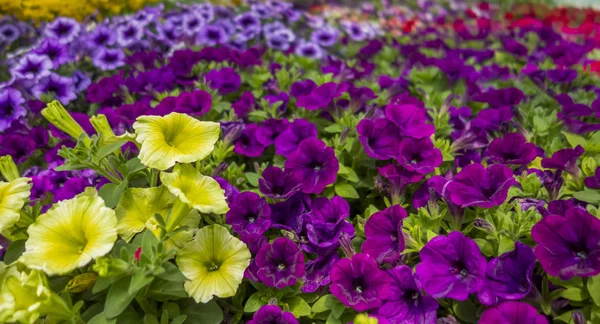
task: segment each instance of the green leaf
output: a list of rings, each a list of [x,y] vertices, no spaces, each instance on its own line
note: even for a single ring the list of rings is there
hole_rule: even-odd
[[[257,311],[261,307],[267,303],[262,300],[262,293],[258,292],[255,292],[255,293],[251,295],[249,299],[246,302],[244,306],[244,312],[251,313],[253,313]]]
[[[133,293],[129,293],[129,287],[131,279],[129,276],[120,279],[111,286],[107,295],[105,305],[105,309],[104,313],[107,318],[110,319],[116,318],[119,315],[124,311],[134,298],[137,291]]]
[[[489,240],[481,238],[475,238],[474,241],[476,242],[479,247],[481,251],[485,256],[490,257],[495,256],[494,249],[493,245],[489,242]]]
[[[107,207],[112,208],[116,207],[121,197],[123,192],[128,185],[127,181],[123,181],[118,185],[113,183],[109,183],[102,186],[99,191],[99,195],[104,201]]]
[[[104,312],[100,313],[95,316],[88,321],[88,324],[114,324],[117,322],[116,319],[112,319],[108,320],[106,317]]]
[[[327,305],[327,301],[328,299],[333,297],[333,295],[329,294],[321,297],[313,304],[312,308],[312,312],[315,313],[321,313],[330,310],[330,309]]]
[[[514,250],[514,241],[506,236],[502,235],[500,235],[499,246],[498,251],[498,255],[502,255],[503,253],[508,252]]]
[[[583,137],[579,135],[562,131],[564,132],[561,132],[566,138],[568,142],[573,148],[579,145],[580,145],[585,148],[586,143],[586,139]]]
[[[246,178],[250,184],[254,187],[258,187],[258,181],[261,176],[256,173],[252,172],[246,172],[245,175]]]
[[[328,133],[338,134],[343,132],[344,128],[342,125],[337,124],[333,124],[324,128],[323,130]]]
[[[331,310],[331,314],[334,318],[339,319],[343,313],[346,308],[346,306],[339,301],[340,300],[334,297],[329,297],[325,302],[326,307],[327,307]]]
[[[356,173],[353,169],[347,167],[340,163],[339,165],[339,169],[338,174],[342,176],[345,179],[351,182],[359,182],[359,179]]]
[[[299,296],[297,296],[292,299],[285,302],[289,305],[290,310],[297,318],[305,316],[309,316],[311,313],[311,308],[305,300]]]
[[[573,195],[576,199],[592,204],[596,205],[600,204],[600,191],[596,190],[592,190],[584,189],[584,191],[581,191],[573,193]]]
[[[132,276],[128,291],[130,295],[131,294],[137,294],[135,293],[149,284],[154,280],[154,277],[149,275],[144,274],[142,271],[138,271]]]
[[[581,277],[574,277],[568,280],[564,281],[557,277],[548,276],[548,280],[553,284],[557,286],[569,288],[567,287],[582,288],[583,288],[583,282]]]
[[[591,277],[587,279],[587,289],[590,296],[593,301],[596,305],[600,306],[600,275],[596,275],[598,276]]]
[[[97,160],[100,161],[110,154],[117,150],[118,150],[128,142],[128,140],[121,140],[116,142],[102,146],[97,152],[96,155]]]
[[[582,288],[578,288],[573,287],[569,288],[568,288],[560,293],[560,296],[566,299],[574,301],[584,301],[590,297],[586,290]]]
[[[189,297],[188,293],[185,291],[183,283],[177,282],[168,281],[160,279],[155,279],[152,283],[146,293],[146,296],[153,298],[158,301],[171,300],[177,298],[184,298]]]
[[[197,303],[192,299],[185,299],[179,302],[181,309],[182,314],[188,315],[184,323],[189,324],[220,324],[223,320],[223,312],[214,300],[212,300],[205,304],[201,303]]]
[[[174,264],[169,262],[165,262],[162,266],[165,271],[156,277],[169,281],[176,282],[185,282],[187,279],[181,272],[178,267]]]
[[[92,293],[95,294],[102,291],[106,289],[115,281],[114,278],[106,277],[102,277],[98,276],[94,285],[92,289]]]
[[[356,190],[349,184],[344,183],[340,183],[335,185],[335,190],[336,194],[342,197],[347,198],[357,199],[360,197],[359,196]]]
[[[452,307],[455,315],[460,319],[468,323],[477,323],[478,319],[477,314],[477,307],[469,300],[462,302],[455,302]]]
[[[4,263],[9,264],[10,264],[18,260],[25,250],[25,244],[26,240],[24,239],[22,240],[18,240],[13,242],[9,244],[8,248],[6,250],[4,258]]]

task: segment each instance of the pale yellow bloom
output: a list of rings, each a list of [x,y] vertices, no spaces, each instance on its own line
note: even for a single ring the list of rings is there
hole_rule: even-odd
[[[31,186],[31,178],[18,178],[9,182],[0,182],[0,232],[14,225],[19,219],[20,215],[20,211],[29,198]]]
[[[118,222],[117,229],[119,234],[124,240],[128,241],[136,234],[142,231],[144,228],[155,229],[155,214],[159,214],[165,219],[176,198],[169,191],[165,186],[150,188],[130,188],[125,190],[115,211]]]
[[[219,225],[210,225],[200,229],[195,235],[194,240],[177,253],[176,262],[184,276],[189,280],[185,282],[184,287],[187,293],[197,302],[207,303],[215,296],[223,298],[234,296],[243,278],[245,270],[249,264],[251,255],[247,247],[242,241],[232,236],[226,228]]]
[[[104,201],[97,194],[93,188],[87,188],[85,192],[71,199],[58,202],[46,213],[38,217],[35,223],[28,228],[29,238],[26,242],[26,250],[20,260],[32,269],[42,270],[50,275],[59,274],[66,274],[75,269],[85,266],[94,259],[104,255],[110,251],[117,238],[117,219],[113,210],[105,206]]]
[[[159,116],[139,116],[133,126],[136,133],[136,139],[141,145],[139,156],[140,160],[144,165],[161,170],[165,170],[173,166],[177,163],[190,163],[203,159],[213,151],[215,144],[219,137],[220,127],[218,123],[200,121],[192,117],[185,114],[175,113],[171,113],[163,117]]]

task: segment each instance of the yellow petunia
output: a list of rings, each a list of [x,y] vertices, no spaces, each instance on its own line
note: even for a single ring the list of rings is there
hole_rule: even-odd
[[[63,299],[51,290],[48,285],[47,279],[42,272],[35,270],[25,271],[21,272],[17,270],[17,266],[6,267],[3,263],[0,263],[1,268],[0,309],[0,322],[5,323],[32,323],[43,316],[52,315],[54,318],[67,319],[73,318],[73,314]]]
[[[185,114],[175,113],[171,113],[163,117],[157,116],[139,116],[133,126],[136,133],[136,139],[141,145],[139,156],[140,161],[145,165],[160,170],[165,170],[175,165],[176,162],[185,163],[191,163],[202,159],[209,155],[213,150],[215,144],[219,137],[220,127],[218,123],[200,121]]]
[[[105,206],[103,199],[99,197],[93,188],[87,188],[85,192],[71,199],[58,202],[47,212],[37,218],[35,223],[28,228],[29,237],[25,245],[26,249],[20,260],[31,269],[42,270],[50,275],[59,274],[66,274],[75,269],[85,266],[94,259],[104,255],[110,251],[117,238],[117,219],[113,210]]]
[[[118,233],[125,241],[129,241],[134,235],[140,232],[145,228],[155,229],[155,214],[159,214],[165,219],[176,198],[169,191],[165,186],[150,188],[130,188],[125,190],[115,211],[118,222],[117,229]]]
[[[191,165],[177,165],[171,173],[162,172],[160,176],[161,181],[169,190],[172,194],[176,196],[185,203],[203,213],[225,214],[229,209],[225,196],[225,192],[220,186],[217,181],[210,177],[203,175]]]
[[[189,281],[185,282],[184,287],[187,293],[197,302],[207,303],[215,296],[223,298],[234,296],[243,278],[245,270],[249,264],[251,255],[246,245],[238,239],[232,236],[226,228],[219,225],[211,225],[201,228],[196,234],[195,239],[177,254],[176,261],[182,273]]]
[[[29,199],[31,186],[31,178],[18,178],[9,182],[0,182],[0,231],[3,231],[16,223],[19,219],[21,209],[27,201]]]

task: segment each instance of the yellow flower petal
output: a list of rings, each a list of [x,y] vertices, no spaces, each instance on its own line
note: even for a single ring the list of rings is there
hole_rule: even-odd
[[[31,178],[18,178],[10,182],[0,182],[0,232],[12,226],[18,221],[21,209],[29,198],[31,186]]]
[[[185,163],[191,163],[202,159],[209,155],[213,150],[215,144],[219,137],[220,127],[218,123],[199,121],[185,114],[175,113],[171,113],[163,117],[157,116],[139,116],[133,126],[137,135],[136,139],[141,145],[139,156],[140,160],[144,165],[161,170],[165,170],[175,165],[176,162]]]
[[[20,260],[30,268],[41,270],[50,275],[57,274],[65,274],[75,269],[86,265],[95,258],[102,256],[110,251],[117,237],[117,219],[113,210],[105,206],[104,201],[97,195],[93,189],[88,188],[85,193],[69,200],[64,200],[55,204],[48,212],[38,217],[35,223],[30,226],[28,230],[29,238],[26,243],[26,250]]]
[[[222,214],[226,213],[229,209],[225,199],[225,192],[220,186],[217,181],[210,177],[203,175],[190,165],[177,165],[174,169],[172,173],[168,173],[162,172],[160,176],[162,182],[170,191],[173,195],[177,196],[180,200],[203,213],[209,213]]]
[[[194,240],[178,253],[176,261],[184,276],[189,279],[184,285],[186,291],[197,302],[207,303],[215,296],[224,298],[234,296],[243,278],[244,272],[249,264],[251,255],[246,245],[238,239],[232,236],[226,228],[219,225],[212,225],[201,228],[197,233]]]
[[[153,223],[154,215],[159,214],[165,219],[169,210],[176,198],[169,191],[165,186],[150,188],[130,188],[125,190],[115,210],[118,221],[117,229],[119,234],[125,241],[129,241],[135,234],[141,232],[149,223]]]

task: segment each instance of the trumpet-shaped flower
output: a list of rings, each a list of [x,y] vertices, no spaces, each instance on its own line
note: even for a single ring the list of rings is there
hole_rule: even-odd
[[[18,220],[20,215],[19,211],[24,205],[30,196],[31,182],[31,178],[18,178],[9,182],[0,182],[0,231],[3,231],[15,224]]]
[[[219,225],[210,225],[200,229],[192,241],[178,253],[176,261],[182,273],[189,281],[185,282],[184,287],[186,291],[197,302],[207,303],[215,296],[223,298],[234,296],[244,276],[244,272],[250,262],[251,255],[249,250],[243,242],[232,236],[226,228]]]
[[[168,213],[169,208],[174,203],[175,198],[165,186],[149,188],[129,188],[124,191],[119,203],[115,209],[115,212],[118,220],[117,229],[118,233],[124,240],[128,241],[137,233],[141,232],[144,228],[148,228],[152,229],[153,225],[154,215],[159,214],[165,218]]]
[[[5,323],[33,323],[42,316],[51,315],[55,318],[67,319],[72,317],[72,313],[63,299],[51,290],[48,285],[47,279],[41,271],[33,270],[26,272],[19,272],[16,266],[7,267],[2,263],[0,263],[0,322]]]
[[[137,135],[136,139],[141,145],[139,156],[142,163],[150,167],[161,170],[165,170],[175,165],[176,162],[184,163],[188,163],[203,159],[211,153],[219,136],[220,128],[218,123],[199,121],[187,115],[178,113],[171,113],[163,117],[159,116],[139,116],[133,126]]]
[[[58,202],[46,213],[38,217],[35,223],[30,226],[28,230],[29,238],[25,244],[26,250],[22,256],[22,262],[30,268],[43,271],[50,275],[59,274],[67,274],[73,270],[84,266],[94,259],[104,255],[110,251],[117,238],[117,219],[113,210],[105,206],[103,199],[99,197],[94,189],[88,188],[84,193],[72,199]]]
[[[222,189],[217,181],[210,177],[203,175],[190,165],[177,165],[174,169],[172,173],[161,173],[160,177],[162,182],[169,190],[172,194],[178,197],[181,201],[203,213],[225,214],[229,209],[225,196],[225,191]]]

